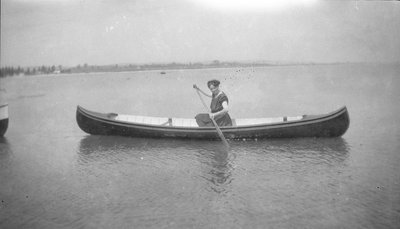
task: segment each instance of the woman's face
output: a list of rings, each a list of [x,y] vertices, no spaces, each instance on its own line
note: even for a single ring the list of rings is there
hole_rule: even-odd
[[[213,95],[217,94],[219,89],[219,87],[217,86],[215,86],[211,84],[209,88]]]

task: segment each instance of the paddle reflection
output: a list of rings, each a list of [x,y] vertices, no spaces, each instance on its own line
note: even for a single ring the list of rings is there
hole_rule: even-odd
[[[202,169],[203,171],[201,177],[209,183],[208,187],[214,192],[218,194],[224,194],[228,193],[230,189],[230,185],[233,180],[232,174],[234,169],[233,163],[234,165],[235,153],[229,152],[225,151],[227,150],[219,150],[199,151],[198,156],[198,160],[202,162]]]

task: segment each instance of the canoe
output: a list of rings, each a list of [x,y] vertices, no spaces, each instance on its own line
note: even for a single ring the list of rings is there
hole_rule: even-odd
[[[137,137],[169,138],[208,139],[219,139],[218,135],[214,127],[198,127],[195,119],[171,118],[139,116],[110,113],[101,113],[87,110],[78,105],[76,113],[76,119],[79,126],[84,132],[94,135],[113,135]],[[338,137],[343,135],[349,127],[349,116],[346,106],[328,114],[316,115],[304,115],[292,117],[263,118],[247,119],[233,119],[233,126],[220,128],[224,135],[228,139],[250,139],[273,138],[319,137]]]
[[[9,118],[8,115],[8,104],[3,104],[5,105],[0,105],[0,137],[3,137],[8,127]]]

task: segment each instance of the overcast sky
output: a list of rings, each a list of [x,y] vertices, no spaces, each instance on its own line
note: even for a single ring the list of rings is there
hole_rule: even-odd
[[[400,62],[400,1],[299,1],[280,1],[256,0],[137,0],[132,1],[114,0],[1,0],[1,66],[23,66],[54,65],[73,66],[84,63],[95,64],[178,62],[190,62],[215,60],[228,61],[259,61],[332,62]]]

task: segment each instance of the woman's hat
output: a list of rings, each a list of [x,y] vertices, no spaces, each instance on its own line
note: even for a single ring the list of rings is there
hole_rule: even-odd
[[[207,86],[210,87],[212,84],[214,87],[218,87],[220,83],[220,81],[215,79],[214,79],[212,80],[211,80],[207,82]]]

